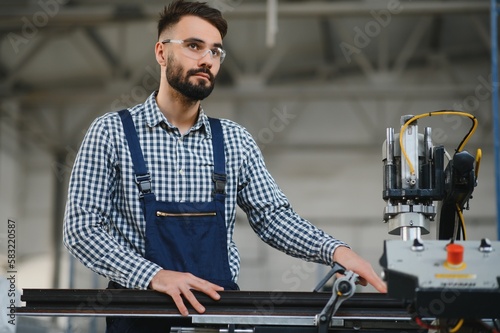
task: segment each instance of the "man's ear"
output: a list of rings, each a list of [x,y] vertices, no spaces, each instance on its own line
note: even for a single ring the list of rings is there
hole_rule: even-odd
[[[164,66],[166,66],[167,62],[167,53],[166,55],[164,44],[160,42],[157,42],[155,45],[155,53],[156,59],[159,65]]]

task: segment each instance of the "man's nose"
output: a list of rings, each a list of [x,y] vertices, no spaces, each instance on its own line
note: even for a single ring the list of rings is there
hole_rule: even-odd
[[[207,50],[203,56],[199,59],[199,65],[202,66],[210,68],[214,65],[213,64],[214,61],[212,56],[210,50]]]

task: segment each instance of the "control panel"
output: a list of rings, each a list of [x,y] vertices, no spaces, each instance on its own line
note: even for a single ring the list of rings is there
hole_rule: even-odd
[[[388,286],[389,296],[407,300],[409,304],[413,305],[415,311],[423,316],[456,318],[461,317],[500,318],[500,241],[491,241],[485,238],[477,241],[461,241],[423,240],[419,239],[407,240],[386,240],[384,246],[384,254],[380,260]]]

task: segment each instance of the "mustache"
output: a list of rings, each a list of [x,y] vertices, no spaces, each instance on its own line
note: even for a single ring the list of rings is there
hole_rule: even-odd
[[[215,78],[214,75],[211,73],[209,69],[205,68],[201,68],[199,69],[193,69],[188,71],[187,74],[189,76],[195,75],[199,73],[203,73],[208,75],[211,83],[212,82],[216,79]]]

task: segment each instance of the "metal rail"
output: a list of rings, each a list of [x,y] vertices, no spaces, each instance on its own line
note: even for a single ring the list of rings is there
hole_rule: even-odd
[[[117,316],[169,317],[174,324],[189,327],[201,325],[209,325],[221,327],[225,325],[299,327],[317,327],[316,316],[320,313],[331,297],[330,292],[259,292],[227,291],[221,292],[221,299],[217,302],[198,292],[197,297],[206,308],[205,314],[197,314],[192,308],[189,316],[183,317],[179,314],[173,302],[169,296],[149,290],[108,289],[104,290],[92,289],[79,290],[73,289],[60,290],[50,289],[25,289],[21,298],[27,305],[16,309],[17,316],[45,316],[82,317]],[[406,310],[405,304],[401,301],[392,299],[383,294],[359,293],[346,300],[340,307],[331,321],[330,326],[351,329],[359,327],[366,329],[383,327],[387,329],[412,330],[416,328]]]

